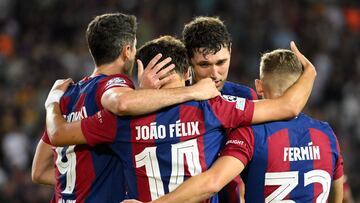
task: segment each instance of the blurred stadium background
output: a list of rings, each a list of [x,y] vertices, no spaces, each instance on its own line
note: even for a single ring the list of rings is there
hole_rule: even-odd
[[[35,148],[43,130],[45,114],[43,104],[49,90],[55,79],[70,77],[77,81],[91,72],[94,67],[86,46],[85,31],[87,25],[95,15],[118,11],[136,15],[138,19],[138,45],[160,35],[170,34],[180,37],[183,25],[197,15],[219,16],[228,26],[233,38],[232,61],[229,76],[230,81],[248,84],[253,87],[253,81],[258,75],[259,57],[263,52],[277,48],[287,48],[290,40],[295,40],[302,51],[315,65],[318,71],[318,77],[306,112],[317,118],[328,121],[333,127],[340,141],[345,162],[345,168],[351,188],[356,199],[360,203],[360,0],[301,0],[297,1],[275,0],[200,0],[196,1],[188,0],[177,1],[155,0],[29,0],[25,1],[15,0],[0,0],[0,97],[0,202],[21,203],[37,203],[48,202],[52,193],[52,188],[33,184],[30,177],[30,168]]]

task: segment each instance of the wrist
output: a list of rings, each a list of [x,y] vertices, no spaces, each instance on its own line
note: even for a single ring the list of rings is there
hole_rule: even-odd
[[[187,86],[189,87],[184,87],[185,91],[185,94],[183,94],[185,98],[184,98],[186,101],[195,100],[197,99],[195,87],[194,89],[194,86]]]

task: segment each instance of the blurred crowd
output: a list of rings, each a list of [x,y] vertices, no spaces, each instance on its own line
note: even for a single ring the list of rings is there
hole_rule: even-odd
[[[55,79],[71,77],[76,81],[91,73],[94,66],[86,45],[85,32],[87,25],[95,15],[110,12],[123,12],[136,15],[138,19],[138,45],[160,35],[170,34],[180,37],[183,25],[197,15],[219,16],[225,23],[232,34],[233,44],[229,80],[254,87],[253,82],[258,76],[259,59],[262,53],[277,48],[288,48],[290,40],[296,41],[300,50],[316,65],[318,76],[308,107],[304,111],[319,119],[328,121],[332,126],[340,141],[345,162],[345,169],[350,186],[356,199],[360,202],[360,47],[360,1],[352,0],[329,0],[325,1],[307,0],[292,1],[282,0],[184,0],[180,1],[162,0],[35,0],[22,1],[18,0],[0,0],[0,88],[0,202],[19,203],[37,203],[48,202],[54,188],[36,185],[31,182],[30,171],[33,153],[44,129],[44,101]]]

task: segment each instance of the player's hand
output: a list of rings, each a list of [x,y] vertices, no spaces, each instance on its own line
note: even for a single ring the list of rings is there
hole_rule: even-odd
[[[45,102],[45,108],[48,108],[50,104],[57,103],[59,103],[60,99],[69,86],[69,85],[73,83],[73,80],[70,78],[66,79],[62,79],[56,80],[49,93],[47,98]]]
[[[127,199],[129,200],[125,200],[120,203],[143,203],[143,202],[133,199]]]
[[[216,87],[216,86],[212,79],[211,78],[208,78],[200,80],[196,83],[188,88],[192,88],[194,95],[194,100],[206,100],[220,95],[221,94]]]
[[[51,88],[50,93],[55,90],[59,90],[65,92],[70,85],[74,83],[72,79],[70,78],[66,79],[60,79],[56,80],[52,87],[52,90]]]
[[[174,64],[167,65],[171,62],[171,58],[169,57],[157,63],[161,58],[163,54],[158,54],[149,62],[144,71],[144,67],[143,64],[141,60],[137,60],[138,72],[138,76],[139,86],[140,88],[149,89],[158,89],[165,84],[171,80],[175,77],[175,74],[167,75],[169,72],[175,68]],[[162,71],[161,69],[164,67],[165,67]],[[168,65],[167,67],[164,66]]]
[[[291,41],[290,44],[291,49],[297,57],[303,66],[305,72],[306,71],[311,71],[314,75],[315,77],[316,75],[316,70],[313,64],[299,51],[294,41]]]

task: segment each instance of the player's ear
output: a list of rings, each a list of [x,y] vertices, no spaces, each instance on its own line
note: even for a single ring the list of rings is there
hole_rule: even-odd
[[[191,69],[190,71],[191,67],[189,66],[184,76],[185,81],[190,80],[191,80]]]
[[[129,44],[128,44],[124,46],[122,50],[122,54],[124,59],[127,60],[125,59],[129,59],[131,58],[132,46]]]
[[[255,86],[257,94],[261,96],[262,97],[264,97],[264,94],[263,83],[260,79],[256,79],[255,82]]]

